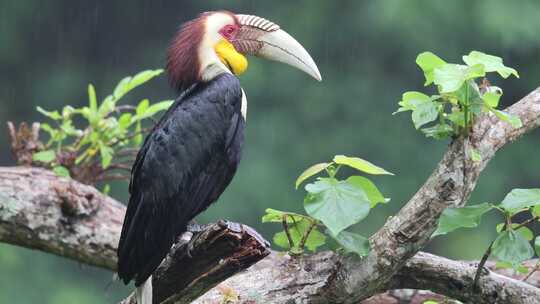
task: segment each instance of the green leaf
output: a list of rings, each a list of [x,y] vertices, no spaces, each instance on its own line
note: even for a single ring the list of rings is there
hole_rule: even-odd
[[[501,232],[495,241],[494,241],[492,249],[492,253],[494,257],[501,261],[511,263],[515,267],[525,260],[530,259],[534,255],[534,251],[532,247],[528,241],[518,232],[511,230]]]
[[[35,161],[37,161],[45,163],[49,163],[55,160],[56,159],[56,155],[55,151],[51,150],[44,150],[46,151],[41,151],[33,154],[32,156],[32,160]]]
[[[430,52],[423,52],[417,56],[416,61],[417,65],[423,70],[425,76],[426,82],[423,84],[426,86],[432,83],[434,79],[434,74],[433,76],[434,69],[442,66],[446,64],[446,62],[434,54]]]
[[[515,128],[519,128],[522,127],[522,123],[520,118],[518,116],[510,114],[501,110],[491,109],[491,110],[497,117],[503,121],[508,122],[511,126]]]
[[[293,242],[294,247],[290,248],[288,239],[284,231],[276,233],[273,238],[274,243],[282,248],[291,249],[296,252],[300,250],[299,246],[302,238],[308,231],[310,226],[310,222],[304,219],[288,225],[289,233]],[[315,251],[317,247],[324,245],[327,237],[323,234],[315,227],[311,231],[304,245],[307,249],[311,251]]]
[[[167,110],[172,104],[175,100],[168,100],[160,102],[159,102],[152,105],[148,107],[141,109],[141,114],[137,114],[137,118],[136,119],[142,120],[153,116],[157,113],[161,111]],[[143,102],[145,101],[144,99]]]
[[[70,174],[68,169],[62,166],[55,166],[53,167],[53,171],[57,176],[64,177],[70,177]]]
[[[116,102],[113,98],[109,95],[103,102],[99,107],[98,112],[99,116],[101,117],[105,117],[115,110]]]
[[[358,157],[349,157],[342,155],[336,155],[333,160],[336,164],[349,166],[355,169],[369,174],[378,175],[394,175],[393,173],[386,171],[386,170]]]
[[[391,200],[384,197],[376,186],[372,181],[365,177],[361,176],[350,176],[346,181],[350,184],[361,188],[366,194],[370,202],[371,208],[374,208],[377,204],[382,203],[386,203]]]
[[[530,271],[529,270],[525,265],[521,264],[522,265],[518,265],[515,269],[518,273],[522,274],[526,274]]]
[[[514,189],[509,193],[506,196],[503,201],[499,206],[508,211],[512,213],[522,210],[522,209],[540,205],[540,188],[532,189]]]
[[[286,212],[270,208],[265,209],[266,214],[262,217],[262,223],[274,222],[275,223],[282,223],[284,215],[286,218],[287,223],[291,223],[300,221],[304,220],[309,217],[299,214],[291,212]]]
[[[344,248],[346,252],[351,252],[356,254],[361,257],[368,255],[370,248],[370,244],[368,239],[358,234],[346,231],[341,231],[337,236],[331,235],[338,243],[340,245]]]
[[[424,133],[426,137],[431,137],[437,139],[442,139],[446,138],[450,136],[454,133],[454,129],[449,125],[447,124],[437,124],[436,126],[421,129],[422,133]]]
[[[142,130],[141,122],[139,120],[136,125],[135,132],[138,134],[133,137],[133,144],[135,145],[139,145],[142,143],[143,139],[143,135],[141,134]]]
[[[470,55],[463,56],[463,60],[467,65],[471,66],[480,64],[484,66],[485,72],[497,72],[501,77],[506,78],[513,74],[515,77],[519,78],[518,72],[515,69],[507,67],[503,64],[503,59],[499,57],[490,55],[477,51],[473,51],[468,54]]]
[[[333,235],[337,235],[343,230],[350,226],[359,222],[368,215],[370,208],[370,202],[365,192],[345,181],[339,181],[334,178],[321,178],[313,183],[306,185],[306,191],[309,192],[304,201],[304,207],[308,215],[323,222]]]
[[[105,184],[105,185],[102,190],[101,192],[106,195],[108,195],[110,192],[110,184]]]
[[[116,87],[113,94],[116,100],[120,99],[126,94],[138,86],[139,86],[153,78],[161,74],[163,72],[162,68],[157,70],[151,70],[143,71],[139,73],[132,77],[127,77],[121,80]]]
[[[534,245],[535,251],[538,257],[539,256],[540,258],[540,236],[537,236],[535,239]]]
[[[526,240],[531,241],[533,240],[534,236],[533,232],[528,228],[526,227],[521,227],[518,229],[514,231],[516,231],[520,233]],[[505,227],[505,223],[498,223],[496,227],[496,231],[497,233],[501,233]],[[515,223],[513,223],[512,226],[513,229],[519,226],[521,224]]]
[[[318,163],[306,169],[297,179],[295,183],[295,188],[298,189],[298,188],[302,182],[311,177],[326,169],[329,165],[332,165],[329,163]]]
[[[131,124],[133,115],[130,113],[123,113],[118,120],[118,126],[123,129],[128,129]]]
[[[104,145],[100,145],[99,151],[100,149],[101,163],[103,169],[104,169],[108,168],[111,163],[113,157],[114,151],[114,149],[108,146]]]
[[[497,261],[495,265],[495,268],[498,269],[509,269],[513,267],[514,266],[510,263],[506,262]]]
[[[426,102],[419,105],[413,110],[412,115],[412,119],[416,129],[418,129],[422,126],[437,119],[439,114],[437,106],[435,103],[430,101],[431,102]]]
[[[423,304],[439,304],[439,302],[434,300],[429,300],[422,303]]]
[[[93,85],[91,84],[88,85],[88,89],[89,107],[90,111],[94,113],[97,112],[97,101],[95,89]]]
[[[484,76],[485,74],[484,70],[482,65],[476,65],[469,67],[463,65],[453,64],[447,64],[434,69],[434,83],[440,86],[440,93],[449,93],[457,91],[463,84],[466,80]]]
[[[527,241],[532,241],[534,237],[534,235],[532,231],[528,228],[526,227],[522,227],[516,230],[516,231],[522,235]]]
[[[471,149],[471,160],[474,162],[480,162],[482,158],[480,153],[479,151],[475,149]]]
[[[62,115],[57,111],[47,111],[42,108],[38,106],[36,108],[38,112],[44,115],[49,118],[54,120],[58,120],[62,119]]]
[[[429,96],[417,91],[411,91],[403,93],[402,98],[402,100],[397,104],[401,106],[400,107],[397,111],[392,114],[394,114],[405,111],[414,110],[420,105],[426,103],[430,102],[433,100]]]
[[[496,92],[487,92],[483,94],[482,98],[487,106],[492,108],[496,108],[498,106],[500,98],[503,95]]]
[[[540,217],[540,205],[535,206],[534,208],[532,208],[531,212],[533,216],[538,217]]]
[[[149,107],[149,100],[147,99],[143,99],[145,100],[140,101],[137,107],[136,108],[136,115],[140,117],[142,117],[145,113]]]
[[[448,208],[444,210],[439,220],[438,227],[433,234],[433,236],[443,235],[448,233],[459,228],[473,228],[478,226],[480,222],[482,215],[487,212],[493,208],[489,203],[485,203],[476,205],[459,208]]]

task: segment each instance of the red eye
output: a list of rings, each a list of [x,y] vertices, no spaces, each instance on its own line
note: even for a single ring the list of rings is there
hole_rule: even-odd
[[[237,26],[235,25],[227,25],[223,27],[219,32],[223,37],[229,40],[235,37],[234,36],[234,35],[237,29]]]

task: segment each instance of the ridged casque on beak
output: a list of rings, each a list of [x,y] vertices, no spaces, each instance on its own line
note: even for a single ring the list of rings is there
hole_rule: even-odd
[[[252,15],[242,15],[240,14],[236,16],[241,26],[236,36],[231,42],[237,51],[244,54],[252,55],[287,64],[303,71],[319,81],[323,80],[317,66],[310,55],[300,43],[276,24],[270,21],[260,17]]]

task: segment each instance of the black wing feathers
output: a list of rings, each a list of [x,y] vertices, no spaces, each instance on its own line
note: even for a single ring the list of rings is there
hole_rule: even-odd
[[[130,198],[120,240],[118,252],[118,274],[126,283],[134,278],[137,286],[143,283],[159,265],[170,249],[171,245],[180,234],[184,232],[187,224],[191,219],[204,210],[220,196],[232,179],[240,158],[243,137],[244,121],[240,114],[242,92],[237,78],[229,74],[223,74],[208,83],[199,83],[181,96],[162,118],[147,137],[134,163],[130,185]]]

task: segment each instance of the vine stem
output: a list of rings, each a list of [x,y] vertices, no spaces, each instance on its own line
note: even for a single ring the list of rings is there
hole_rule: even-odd
[[[479,264],[478,265],[476,273],[474,279],[473,284],[472,286],[474,291],[478,287],[478,283],[481,273],[481,272],[485,265],[490,255],[491,255],[492,247],[494,243],[494,241],[492,241],[482,257],[482,258]]]
[[[317,225],[317,222],[313,221],[310,225],[308,229],[304,235],[303,236],[299,244],[300,249],[303,250],[304,248],[305,243],[307,240],[310,234]]]
[[[284,214],[282,217],[282,224],[284,228],[285,233],[289,243],[289,244],[291,250],[294,246],[294,244],[292,238],[290,234],[289,229],[287,222],[287,214]]]

